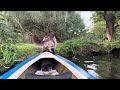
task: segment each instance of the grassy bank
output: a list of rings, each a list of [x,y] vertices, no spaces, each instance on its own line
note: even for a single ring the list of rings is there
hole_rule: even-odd
[[[67,58],[74,59],[79,58],[81,56],[89,56],[91,53],[91,51],[95,51],[97,52],[101,51],[108,52],[114,48],[115,47],[120,48],[120,41],[117,41],[109,42],[106,40],[107,41],[96,40],[85,37],[81,37],[79,38],[78,38],[70,40],[65,41],[62,43],[58,43],[57,50],[56,48],[56,53],[61,55]],[[16,49],[15,48],[15,52],[13,52],[9,50],[8,51],[7,53],[5,50],[5,56],[1,51],[1,48],[0,51],[1,55],[0,57],[1,61],[0,63],[3,63],[12,65],[14,64],[15,66],[16,62],[24,60],[32,56],[37,54],[38,53],[42,51],[35,45],[33,44],[21,43],[17,43],[19,44],[13,45]],[[11,57],[13,57],[14,55],[14,58],[11,59]],[[6,58],[7,55],[8,58]],[[4,61],[3,59],[5,57]],[[4,56],[3,58],[3,54]],[[2,65],[4,64],[0,64]]]
[[[104,47],[104,45],[93,40],[89,40],[89,39],[85,37],[80,37],[82,38],[79,38],[71,40],[66,41],[63,43],[59,45],[58,46],[57,51],[56,49],[57,53],[58,53],[66,57],[72,56],[70,57],[76,57],[78,55],[85,56],[89,54],[90,54],[90,52],[91,50],[98,51],[102,50],[107,51],[108,51],[108,49]]]
[[[18,44],[12,45],[1,45],[0,52],[0,56],[1,54],[0,59],[0,67],[5,66],[10,66],[15,65],[20,62],[36,54],[40,52],[40,51],[37,46],[33,44],[19,43]]]
[[[30,57],[40,52],[40,51],[37,46],[33,44],[19,43],[20,44],[16,44],[17,50],[17,52],[18,58],[23,59],[29,58]]]
[[[58,44],[58,46],[56,52],[65,57],[70,57],[72,59],[78,58],[80,56],[87,56],[91,55],[91,51],[100,52],[104,52],[109,53],[112,49],[116,47],[116,48],[120,48],[120,41],[116,40],[112,41],[113,42],[108,42],[108,40],[104,40],[98,39],[97,40],[86,37],[82,37],[78,38],[66,41],[62,43]]]

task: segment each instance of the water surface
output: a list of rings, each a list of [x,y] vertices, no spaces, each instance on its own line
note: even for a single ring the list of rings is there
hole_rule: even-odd
[[[86,70],[93,75],[94,75],[99,79],[120,79],[120,58],[118,57],[114,57],[111,55],[103,55],[105,56],[100,56],[86,57],[82,57],[78,59],[79,58],[72,60],[72,61],[79,66],[85,70]]]

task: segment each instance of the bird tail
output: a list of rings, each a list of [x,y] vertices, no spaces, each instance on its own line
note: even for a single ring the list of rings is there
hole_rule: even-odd
[[[32,42],[36,44],[36,45],[40,45],[41,41],[38,37],[37,35],[33,35],[32,38]]]

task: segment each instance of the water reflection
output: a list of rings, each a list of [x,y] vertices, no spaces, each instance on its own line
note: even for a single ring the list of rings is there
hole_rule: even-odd
[[[79,66],[87,71],[91,74],[95,76],[99,79],[120,79],[120,58],[111,56],[112,55],[106,55],[104,56],[97,56],[89,57],[85,58],[87,57],[82,57],[78,59],[73,60],[73,62],[77,64]]]

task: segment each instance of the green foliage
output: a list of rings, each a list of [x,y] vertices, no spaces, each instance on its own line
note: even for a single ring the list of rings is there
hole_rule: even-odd
[[[14,46],[16,46],[18,50],[17,52],[18,58],[23,60],[32,56],[40,52],[41,50],[37,48],[37,46],[33,44],[22,43],[18,43]]]
[[[120,48],[120,40],[119,39],[120,37],[119,37],[119,33],[120,31],[119,28],[116,30],[116,33],[115,33],[115,39],[114,38],[112,42],[109,42],[106,37],[106,39],[105,22],[104,21],[96,22],[91,30],[91,34],[89,34],[89,37],[91,37],[92,39],[96,40],[96,42],[101,42],[102,45],[103,45],[103,47],[109,52],[111,50],[116,47],[116,48]],[[91,36],[90,35],[91,35]],[[92,35],[93,35],[93,36]],[[91,36],[92,36],[92,37]]]
[[[18,12],[14,11],[9,11],[7,15],[9,20],[9,22],[11,22],[13,26],[14,27],[15,27],[16,32],[18,32],[26,35],[27,34],[29,33],[30,34],[32,33],[37,34],[42,37],[43,37],[45,33],[42,31],[45,31],[50,34],[55,35],[57,37],[58,41],[63,41],[68,39],[72,39],[70,38],[78,36],[80,35],[80,32],[84,31],[85,26],[79,14],[75,13],[75,11],[67,12],[69,11],[16,11]]]
[[[1,13],[2,17],[0,20],[0,35],[1,43],[15,43],[18,39],[19,34],[15,32],[15,30],[11,23],[8,22],[7,16],[3,14],[3,16]]]
[[[104,44],[103,46],[109,51],[116,47],[116,48],[120,48],[120,40],[114,40],[111,42],[110,42],[106,40],[105,39]]]
[[[93,15],[92,19],[94,20],[94,23],[96,23],[100,21],[104,21],[105,20],[104,17],[105,16],[104,11],[96,11]],[[117,24],[120,19],[120,11],[111,11],[111,12],[116,18],[116,22]],[[106,12],[107,14],[107,11]]]
[[[106,48],[106,49],[108,52],[114,48],[116,48],[114,47],[120,48],[120,43],[119,45],[120,39],[119,41],[120,35],[119,36],[120,32],[119,28],[120,29],[119,27],[118,27],[115,32],[114,39],[113,38],[112,42],[110,42],[107,40],[106,33],[106,25],[104,17],[104,11],[96,11],[93,15],[94,25],[91,31],[92,34],[93,32],[94,36],[91,37],[95,39],[93,40],[95,40],[102,43],[103,47]],[[120,16],[120,12],[118,11],[111,11],[111,12],[116,18],[116,23],[114,24],[119,24]]]
[[[76,58],[77,54],[78,55],[84,56],[89,54],[92,49],[95,49],[97,51],[105,49],[95,41],[90,39],[91,38],[87,38],[87,36],[81,36],[81,37],[74,39],[65,41],[61,44],[59,44],[59,46],[57,48],[56,52],[60,54],[61,55],[62,55],[66,57]]]
[[[68,39],[71,39],[73,37],[78,37],[82,31],[84,31],[85,26],[79,14],[78,14],[74,12],[70,12],[68,15],[68,18],[66,20],[66,24],[67,32],[66,32],[68,35]]]
[[[26,44],[20,44],[20,42],[27,42],[31,43],[31,38],[30,34],[37,34],[42,37],[46,34],[42,31],[46,31],[46,32],[56,36],[58,41],[62,41],[76,37],[80,35],[80,32],[85,32],[84,29],[85,27],[81,18],[79,14],[75,13],[75,11],[67,12],[69,11],[1,11],[0,14],[0,44],[1,42],[0,50],[1,48],[0,53],[1,65],[7,65],[7,64],[11,65],[15,63],[15,61],[20,59],[21,60],[28,58],[36,54],[41,51],[34,45]],[[69,45],[69,42],[68,43]],[[17,43],[19,44],[16,44]],[[66,44],[67,46],[67,43]]]
[[[79,14],[74,11],[3,11],[5,12],[0,12],[0,41],[1,45],[0,56],[1,62],[5,62],[5,64],[10,64],[8,63],[12,62],[11,64],[16,63],[13,61],[18,60],[23,60],[40,52],[41,50],[36,47],[35,45],[31,44],[24,44],[27,43],[31,43],[31,38],[30,34],[37,34],[41,37],[42,37],[46,34],[42,31],[44,31],[48,32],[50,34],[55,35],[58,41],[58,42],[62,42],[64,43],[59,43],[56,52],[66,57],[69,57],[76,60],[78,54],[79,55],[88,55],[90,51],[91,50],[95,49],[97,51],[101,50],[108,51],[115,47],[120,47],[120,39],[119,41],[120,35],[120,31],[118,27],[117,29],[115,41],[114,39],[113,42],[109,43],[106,39],[105,23],[103,15],[103,11],[96,11],[93,16],[95,23],[91,31],[92,32],[85,33],[89,30],[88,29],[84,29],[85,27],[84,23]],[[119,21],[119,14],[118,10],[117,12],[114,11],[115,16],[117,17],[117,21]],[[10,50],[14,50],[15,53],[14,53]],[[7,43],[8,45],[5,44]]]
[[[18,59],[17,52],[17,51],[16,47],[8,43],[6,44],[2,44],[0,49],[1,53],[0,62],[0,66],[5,65],[9,65],[9,66],[13,65],[14,61]]]
[[[115,40],[119,40],[120,38],[120,27],[118,28],[117,29],[115,35]]]
[[[106,33],[105,22],[101,21],[96,23],[95,23],[91,31],[92,34],[93,32],[94,36],[95,37],[98,39],[105,40],[106,38]]]
[[[115,18],[115,26],[119,25],[120,25],[120,11],[97,11],[93,14],[92,18],[94,22],[95,23],[103,21],[107,20],[106,19],[106,15],[109,15],[111,13]],[[118,28],[120,26],[116,27]]]
[[[95,11],[95,14],[94,12],[92,18],[94,22],[95,23],[96,23],[100,21],[104,21],[104,11]]]
[[[5,65],[3,66],[9,65],[7,66],[15,65],[17,61],[22,61],[34,55],[35,55],[41,51],[42,50],[38,49],[36,45],[32,44],[18,43],[14,45],[12,44],[7,44],[9,43],[5,44],[2,44],[0,47],[0,66]]]
[[[0,13],[0,14],[2,17],[0,19],[0,44],[1,42],[0,47],[0,55],[1,53],[0,58],[0,66],[5,65],[12,65],[17,58],[17,53],[16,55],[17,50],[16,47],[15,47],[11,44],[15,44],[18,39],[18,34],[16,33],[14,28],[11,23],[9,23],[8,19],[5,13]]]

